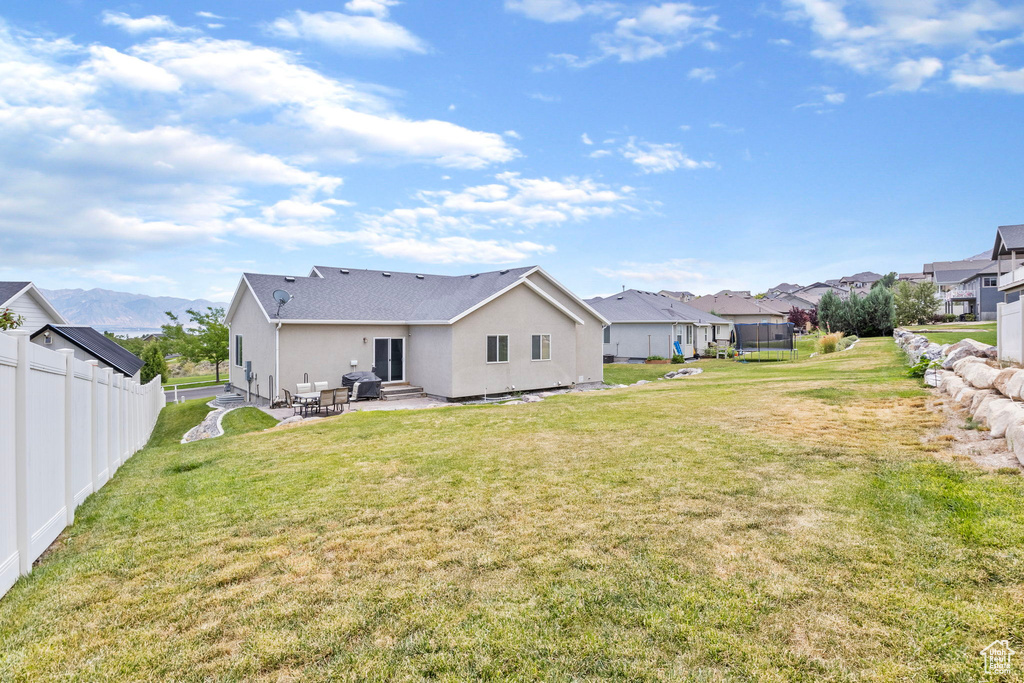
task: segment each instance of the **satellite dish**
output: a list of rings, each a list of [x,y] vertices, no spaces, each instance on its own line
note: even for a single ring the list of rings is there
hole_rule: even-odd
[[[278,303],[277,313],[277,317],[280,317],[280,309],[291,300],[292,296],[287,291],[280,289],[273,291],[272,297]]]

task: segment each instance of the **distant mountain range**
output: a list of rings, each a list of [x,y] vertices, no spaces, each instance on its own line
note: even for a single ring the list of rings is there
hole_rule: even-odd
[[[160,326],[170,321],[164,313],[171,310],[184,323],[188,322],[187,309],[191,308],[203,311],[208,307],[222,307],[226,309],[228,304],[220,302],[212,302],[204,299],[190,300],[172,297],[157,297],[95,288],[90,290],[76,289],[40,290],[61,314],[73,324],[89,326],[102,330],[120,333],[131,331],[158,331]]]

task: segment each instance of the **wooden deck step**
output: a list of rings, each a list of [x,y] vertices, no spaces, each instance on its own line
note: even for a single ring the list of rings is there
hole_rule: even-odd
[[[381,387],[381,397],[385,400],[401,400],[425,397],[425,393],[422,387],[414,386],[407,384],[398,384],[396,385],[386,385]]]

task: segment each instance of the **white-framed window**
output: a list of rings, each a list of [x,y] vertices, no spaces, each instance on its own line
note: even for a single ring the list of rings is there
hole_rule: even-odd
[[[686,329],[686,344],[691,345],[693,342],[693,327],[687,324]]]
[[[984,276],[982,279],[982,286],[986,288],[997,287],[997,276]]]
[[[531,350],[531,359],[534,361],[546,361],[551,360],[551,334],[536,334],[532,335]]]
[[[509,344],[509,335],[488,335],[486,347],[486,363],[508,363],[509,356],[508,352]]]
[[[235,336],[234,363],[236,367],[243,367],[243,339],[242,335],[236,334]]]
[[[611,329],[610,325],[604,327],[603,334],[604,332],[603,342],[607,344],[611,342]]]

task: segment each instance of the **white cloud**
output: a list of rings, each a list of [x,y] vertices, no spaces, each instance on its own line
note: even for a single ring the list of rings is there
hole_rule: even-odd
[[[391,7],[399,4],[398,0],[350,0],[345,4],[345,9],[349,12],[357,14],[370,14],[380,19],[384,19],[389,15]]]
[[[846,97],[845,93],[840,93],[830,93],[826,94],[824,98],[827,103],[836,105],[841,104],[845,102]]]
[[[91,60],[90,65],[97,77],[117,85],[133,89],[163,92],[173,92],[179,90],[181,83],[178,78],[159,67],[106,46],[95,45],[90,47]]]
[[[367,5],[366,10],[371,5],[379,11],[372,16],[356,15],[328,11],[312,13],[298,10],[287,16],[276,19],[267,27],[270,33],[279,37],[315,41],[337,50],[351,50],[367,52],[396,52],[405,51],[424,54],[427,50],[427,44],[400,25],[385,19],[387,6],[382,3],[368,3],[364,0],[358,6]]]
[[[103,269],[96,270],[76,270],[76,273],[85,277],[97,280],[121,284],[158,283],[172,285],[176,284],[175,281],[165,276],[157,275],[136,275]]]
[[[208,11],[196,11],[196,16],[203,18],[217,20],[224,20],[228,17],[221,16]]]
[[[877,1],[848,6],[841,0],[784,0],[789,9],[786,16],[793,21],[808,24],[817,36],[819,44],[812,52],[813,56],[841,64],[863,74],[873,74],[888,80],[892,91],[915,91],[921,89],[942,72],[944,62],[998,49],[1006,39],[1016,39],[1024,28],[1024,6],[1003,6],[995,0],[974,0],[966,3],[947,0],[907,0],[899,2]]]
[[[527,96],[531,99],[547,103],[555,103],[561,101],[560,97],[556,95],[550,95],[542,93],[531,93]]]
[[[695,259],[685,258],[651,263],[625,262],[614,268],[595,268],[598,273],[628,287],[632,284],[641,283],[643,287],[656,290],[665,289],[690,291],[699,294],[710,293],[724,289],[746,289],[750,285],[736,278],[722,277],[714,274],[724,272],[718,265]]]
[[[593,53],[585,57],[565,53],[552,55],[553,59],[573,68],[585,68],[608,59],[614,59],[622,63],[631,63],[664,56],[689,44],[699,43],[706,49],[712,50],[718,47],[711,38],[719,29],[717,15],[707,14],[707,9],[683,2],[667,2],[632,10],[631,14],[617,19],[610,29],[593,35],[591,41],[595,49]]]
[[[660,173],[677,170],[682,167],[688,169],[713,168],[718,165],[709,161],[699,162],[685,155],[679,145],[671,143],[650,143],[631,137],[625,145],[620,149],[622,156],[638,166],[645,174],[652,173]]]
[[[985,90],[1002,90],[1014,93],[1024,93],[1024,68],[1014,70],[997,63],[989,55],[973,58],[963,59],[951,74],[950,81],[959,88],[969,88]]]
[[[575,0],[505,0],[505,10],[522,14],[528,18],[548,23],[573,21],[589,13],[601,13],[609,10],[607,3],[595,3],[588,5],[581,4]]]
[[[371,90],[333,80],[300,63],[288,52],[256,46],[242,41],[226,41],[204,38],[190,41],[156,40],[132,48],[132,54],[175,75],[201,100],[216,102],[220,111],[270,113],[289,140],[293,153],[304,149],[321,157],[353,162],[368,154],[427,161],[443,166],[466,168],[481,168],[516,158],[519,154],[500,134],[475,131],[441,120],[409,120],[392,111],[388,102]]]
[[[810,90],[821,93],[821,99],[817,99],[797,105],[793,108],[798,110],[806,108],[811,110],[815,113],[825,113],[832,111],[831,107],[843,104],[846,100],[846,93],[837,92],[832,86],[818,86]]]
[[[600,149],[592,152],[588,155],[591,158],[595,158],[595,159],[607,157],[613,154],[612,150]]]
[[[192,30],[178,26],[169,17],[161,15],[153,15],[137,18],[133,18],[122,12],[115,12],[107,10],[101,16],[101,20],[104,25],[114,26],[130,34],[155,33],[175,33],[186,32]]]
[[[581,139],[582,143],[589,146],[594,144],[593,140],[590,138],[588,134],[584,132],[581,136]]]
[[[707,82],[715,79],[717,76],[715,69],[708,67],[701,68],[694,68],[689,71],[687,75],[689,79],[698,80],[703,82]]]

